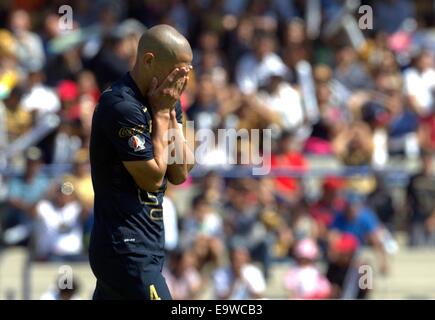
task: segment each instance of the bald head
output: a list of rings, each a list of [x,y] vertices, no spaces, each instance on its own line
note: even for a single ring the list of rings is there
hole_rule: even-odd
[[[147,30],[141,37],[139,41],[136,61],[131,73],[133,77],[143,93],[146,92],[148,85],[155,76],[160,84],[175,68],[191,68],[192,56],[192,50],[186,38],[175,29],[168,25],[157,25]]]
[[[158,25],[151,28],[144,33],[140,39],[138,47],[138,53],[137,57],[139,64],[141,58],[146,53],[152,53],[157,60],[162,63],[184,62],[192,60],[192,50],[186,38],[175,29],[168,25]]]

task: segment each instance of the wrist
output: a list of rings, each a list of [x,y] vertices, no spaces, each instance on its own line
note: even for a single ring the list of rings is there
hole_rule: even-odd
[[[175,109],[171,109],[170,112],[170,116],[171,120],[177,119],[176,118],[176,114],[177,116],[176,111]]]
[[[168,109],[161,109],[153,112],[153,118],[170,119],[170,110]]]

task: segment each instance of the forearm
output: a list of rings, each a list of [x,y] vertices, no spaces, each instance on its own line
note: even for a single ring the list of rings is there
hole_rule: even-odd
[[[170,117],[169,112],[163,111],[157,111],[153,116],[153,123],[152,140],[154,160],[156,165],[156,169],[154,173],[155,177],[154,178],[159,181],[162,181],[165,174],[167,170],[167,165],[168,157],[167,153],[168,149],[168,144],[167,133],[169,129]]]
[[[380,245],[375,246],[375,253],[377,257],[379,265],[379,268],[382,274],[383,274],[387,273],[388,267],[388,259],[387,254],[382,244],[378,244]]]
[[[172,113],[170,121],[170,127],[172,130],[171,139],[172,137],[171,154],[171,158],[175,160],[168,165],[167,172],[167,176],[170,182],[174,184],[179,184],[185,181],[187,177],[189,171],[193,168],[194,162],[194,157],[193,153],[188,146],[188,144],[184,136],[181,125],[177,121],[176,116]]]
[[[422,114],[424,110],[423,106],[419,103],[415,96],[411,95],[408,96],[408,101],[411,109],[418,114]]]
[[[381,238],[380,232],[375,232],[372,236],[372,237],[371,241],[373,246],[375,255],[377,258],[379,265],[379,266],[381,273],[386,273],[388,268],[388,261],[387,252],[386,252],[382,241]]]

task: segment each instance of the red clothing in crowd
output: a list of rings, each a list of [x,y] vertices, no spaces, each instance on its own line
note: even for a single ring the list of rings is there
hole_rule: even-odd
[[[336,199],[332,204],[327,204],[320,200],[312,205],[309,209],[310,214],[314,219],[318,223],[326,227],[329,227],[333,220],[336,214],[336,212],[342,210],[344,206],[344,200],[340,199]]]
[[[307,167],[307,163],[305,159],[301,153],[291,151],[285,154],[273,154],[271,157],[271,169],[285,169],[299,171],[304,171]],[[299,190],[300,186],[299,183],[299,179],[294,177],[278,177],[274,179],[278,190],[284,193],[293,193]]]

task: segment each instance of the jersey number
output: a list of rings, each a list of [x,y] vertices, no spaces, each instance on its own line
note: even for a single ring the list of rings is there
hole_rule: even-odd
[[[150,299],[153,300],[161,300],[161,299],[158,295],[157,291],[154,285],[150,285],[149,289],[150,291]]]
[[[146,192],[148,199],[148,201],[143,199],[142,196],[141,191],[142,190],[138,189],[138,196],[140,203],[148,206],[152,207],[149,214],[151,219],[154,220],[163,220],[162,211],[161,207],[160,209],[159,207],[160,205],[157,196],[150,194],[152,193]]]

